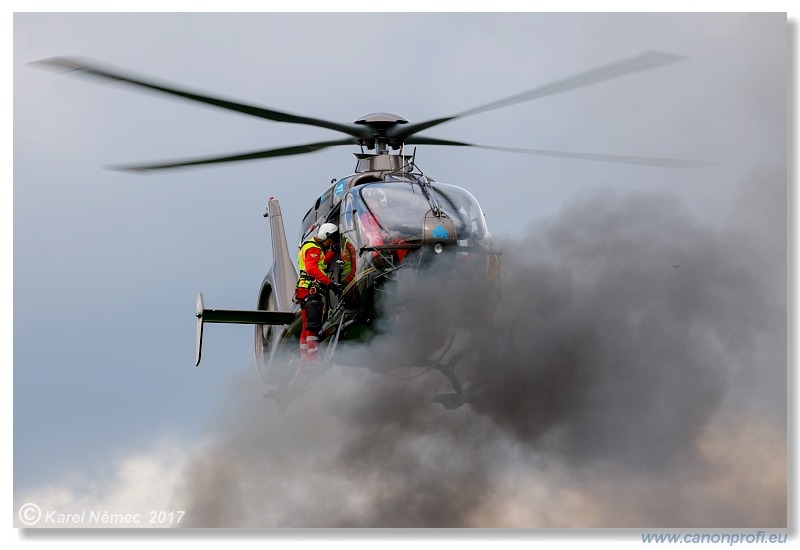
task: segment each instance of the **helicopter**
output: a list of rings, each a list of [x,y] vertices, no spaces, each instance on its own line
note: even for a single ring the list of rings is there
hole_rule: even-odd
[[[467,147],[537,155],[672,168],[694,168],[709,165],[708,161],[592,154],[492,146],[424,136],[421,132],[454,120],[591,85],[684,60],[684,56],[651,50],[633,57],[620,60],[530,90],[445,117],[413,123],[396,114],[381,112],[365,115],[349,124],[302,116],[191,91],[90,62],[69,58],[50,58],[35,64],[87,77],[116,82],[277,122],[314,126],[345,134],[346,138],[221,156],[116,167],[121,170],[138,173],[305,154],[340,146],[359,146],[354,173],[332,180],[314,200],[301,221],[297,241],[298,247],[314,236],[321,224],[334,223],[339,227],[338,257],[332,264],[332,278],[341,288],[341,292],[327,291],[325,317],[319,337],[324,355],[323,368],[306,377],[297,361],[287,363],[282,358],[298,349],[302,323],[299,305],[293,299],[299,272],[292,260],[279,200],[271,196],[264,215],[269,221],[273,262],[260,286],[255,310],[206,309],[202,293],[197,295],[195,365],[200,366],[204,323],[254,324],[254,351],[257,368],[264,382],[273,388],[264,396],[275,398],[283,412],[292,398],[303,393],[315,376],[334,364],[340,341],[364,341],[390,324],[415,336],[413,326],[401,326],[407,297],[413,295],[416,281],[431,269],[444,270],[446,280],[455,284],[468,281],[471,299],[484,306],[479,321],[467,327],[466,345],[452,332],[424,347],[414,366],[437,369],[451,384],[452,393],[438,394],[430,400],[452,410],[472,401],[486,379],[477,375],[466,385],[456,371],[460,362],[474,352],[471,343],[498,303],[501,252],[495,249],[485,218],[477,199],[464,188],[435,180],[416,165],[416,149],[407,154],[406,147],[419,145]],[[341,252],[349,250],[354,261],[345,270]]]

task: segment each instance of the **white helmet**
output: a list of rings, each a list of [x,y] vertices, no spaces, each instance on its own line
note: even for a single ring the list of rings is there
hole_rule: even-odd
[[[339,230],[336,224],[330,223],[325,223],[321,225],[317,234],[317,239],[320,241],[326,241],[324,240],[335,238]]]

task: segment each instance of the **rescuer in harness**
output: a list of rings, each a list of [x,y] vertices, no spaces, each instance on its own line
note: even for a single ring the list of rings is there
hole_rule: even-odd
[[[310,362],[318,362],[319,332],[322,327],[324,304],[323,291],[330,290],[337,294],[341,294],[341,286],[331,280],[329,266],[335,258],[334,245],[338,245],[339,238],[338,227],[331,223],[325,223],[320,226],[316,236],[303,243],[298,254],[298,265],[300,272],[295,294],[295,301],[301,305],[302,329],[300,337],[300,349],[301,359]]]

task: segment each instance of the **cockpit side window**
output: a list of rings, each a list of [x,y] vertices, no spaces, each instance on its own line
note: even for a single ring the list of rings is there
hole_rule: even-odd
[[[354,207],[353,198],[351,194],[348,194],[345,199],[344,204],[342,208],[341,215],[341,224],[340,224],[344,231],[350,231],[354,229],[354,222],[353,217],[355,212]]]
[[[360,246],[360,241],[356,229],[356,209],[352,194],[348,193],[340,203],[341,207],[339,214],[339,225],[342,236],[355,246]]]

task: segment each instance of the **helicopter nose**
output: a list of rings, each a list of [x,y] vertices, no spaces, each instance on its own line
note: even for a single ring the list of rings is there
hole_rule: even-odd
[[[437,214],[430,210],[426,215],[424,220],[423,239],[423,244],[431,247],[436,254],[440,254],[445,251],[448,247],[456,244],[457,240],[455,227],[451,219],[444,213]]]

